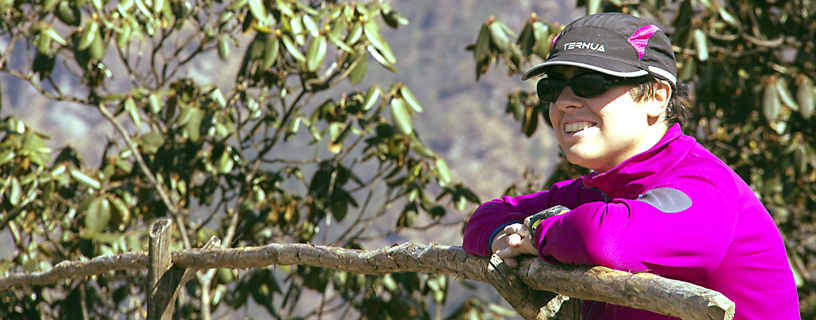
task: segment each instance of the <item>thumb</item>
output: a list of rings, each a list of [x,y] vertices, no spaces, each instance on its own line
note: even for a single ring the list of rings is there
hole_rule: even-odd
[[[508,243],[511,247],[518,248],[522,243],[522,239],[521,235],[520,235],[516,233],[508,235]]]

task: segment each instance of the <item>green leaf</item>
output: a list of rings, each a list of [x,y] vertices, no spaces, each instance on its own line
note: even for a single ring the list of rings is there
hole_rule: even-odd
[[[52,150],[50,148],[46,147],[42,140],[35,132],[30,131],[25,134],[24,142],[23,143],[22,150],[26,150],[38,153],[51,153]]]
[[[729,25],[735,28],[740,28],[740,22],[730,13],[727,10],[724,6],[720,6],[718,12],[722,19]]]
[[[349,45],[350,46],[354,45],[359,40],[363,33],[363,26],[362,22],[356,22],[352,27],[347,36],[345,43]]]
[[[369,40],[373,46],[377,49],[388,64],[392,64],[396,62],[396,59],[391,50],[388,44],[381,36],[379,30],[378,24],[374,20],[370,20],[365,22],[363,29],[365,35]]]
[[[187,123],[184,128],[184,130],[190,140],[194,142],[198,142],[200,138],[200,131],[202,123],[206,114],[203,110],[196,108],[191,108],[190,117]]]
[[[764,89],[762,101],[762,112],[766,119],[770,123],[774,123],[779,116],[781,103],[780,102],[779,95],[775,84],[776,80],[772,78],[766,85]]]
[[[114,215],[112,217],[112,222],[116,225],[118,230],[123,230],[130,224],[131,218],[130,212],[127,206],[123,200],[111,194],[108,194],[107,197],[109,201],[112,206]]]
[[[307,49],[306,62],[307,70],[313,72],[317,70],[320,66],[325,58],[327,50],[327,40],[324,36],[319,36],[312,39]]]
[[[74,180],[91,188],[99,190],[101,186],[100,182],[93,178],[84,174],[78,169],[72,166],[69,170],[70,174]]]
[[[21,184],[17,177],[12,177],[10,183],[10,187],[8,199],[10,204],[15,207],[20,204],[23,196],[23,192]]]
[[[404,100],[414,111],[419,113],[423,112],[423,109],[413,94],[407,87],[403,86],[400,89],[400,94]]]
[[[43,3],[43,10],[47,12],[50,11],[52,11],[57,5],[60,1],[61,0],[45,0]]]
[[[327,148],[331,153],[335,154],[339,153],[342,149],[343,145],[343,140],[347,134],[348,130],[351,126],[347,126],[343,123],[339,122],[333,122],[328,127],[330,141]]]
[[[304,27],[312,37],[318,37],[319,35],[319,28],[317,24],[315,22],[308,14],[304,14],[303,16],[302,14],[302,23]]]
[[[452,180],[452,177],[450,169],[447,163],[440,157],[437,157],[434,164],[437,173],[437,177],[439,181],[439,186],[444,187],[450,184]]]
[[[227,147],[221,155],[218,161],[218,172],[222,174],[227,174],[231,172],[234,166],[234,161],[231,154],[231,147]]]
[[[280,0],[276,0],[277,6],[283,15],[291,17],[295,15],[292,6],[288,1]]]
[[[700,29],[694,29],[694,39],[697,59],[700,61],[705,61],[708,59],[709,55],[707,41],[707,37],[704,31]]]
[[[380,64],[393,72],[397,72],[396,68],[384,57],[383,57],[377,49],[370,45],[367,48],[369,52]]]
[[[475,45],[474,53],[474,57],[475,61],[480,62],[489,60],[490,50],[490,31],[488,26],[485,22],[482,26]]]
[[[104,58],[106,51],[106,47],[103,38],[101,34],[97,34],[94,38],[88,51],[90,61],[97,62],[95,61],[100,61]]]
[[[402,134],[409,135],[413,132],[411,115],[409,113],[405,105],[403,98],[399,96],[392,98],[391,102],[390,107],[393,122],[395,126]]]
[[[679,79],[683,82],[687,82],[691,81],[697,72],[697,60],[693,57],[687,57],[684,61],[682,66],[680,70],[680,75]]]
[[[97,233],[102,232],[109,223],[111,218],[110,205],[109,201],[104,197],[98,197],[88,207],[84,220],[86,228],[91,232]]]
[[[411,146],[413,151],[417,153],[419,155],[426,158],[432,158],[436,157],[436,155],[433,151],[422,144],[419,140],[414,137],[416,136],[412,136],[412,142]]]
[[[369,89],[366,95],[362,109],[363,111],[367,111],[374,107],[380,99],[381,91],[378,84],[373,84]]]
[[[498,22],[494,22],[489,25],[490,34],[492,42],[501,53],[507,51],[509,41],[506,34],[501,26]]]
[[[546,59],[550,52],[552,47],[551,37],[550,39],[551,31],[550,26],[540,21],[536,21],[532,23],[536,44],[534,51],[539,57]]]
[[[522,132],[524,132],[527,137],[531,137],[534,133],[537,128],[538,122],[538,112],[536,108],[530,107],[528,106],[525,111],[524,118],[522,122]]]
[[[39,33],[39,41],[37,45],[38,53],[40,54],[47,55],[51,55],[52,51],[51,46],[52,48],[52,39],[50,35],[46,32],[44,30]]]
[[[292,139],[298,133],[303,117],[299,116],[290,121],[289,125],[286,130],[284,138],[284,141],[288,141]]]
[[[774,85],[775,85],[778,92],[779,97],[782,104],[786,106],[792,110],[798,112],[800,108],[798,104],[794,98],[788,87],[788,82],[783,78],[778,78]]]
[[[509,95],[508,100],[505,111],[507,113],[512,114],[517,121],[521,120],[524,115],[525,108],[524,104],[520,100],[519,91],[515,91]]]
[[[265,8],[263,0],[247,0],[251,14],[254,16],[256,20],[261,21],[265,21],[267,17],[266,6]]]
[[[356,53],[356,51],[348,45],[345,43],[343,41],[339,36],[333,33],[327,33],[326,35],[329,40],[330,41],[341,49],[347,52],[352,54]]]
[[[153,14],[157,16],[163,9],[167,1],[168,0],[153,0],[153,6],[152,11],[153,9]],[[101,5],[100,8],[96,8],[101,11]],[[99,0],[95,0],[93,1],[97,1],[102,2]]]
[[[293,39],[299,46],[305,45],[305,38],[306,40],[305,33],[306,33],[303,24],[302,19],[298,17],[293,17],[288,20],[290,28]],[[288,21],[284,19],[284,22]]]
[[[99,26],[95,19],[89,19],[83,28],[78,45],[79,50],[85,50],[89,48],[95,39],[100,35],[99,30]]]
[[[360,55],[359,54],[355,60],[356,64],[349,74],[349,80],[352,84],[356,85],[360,83],[363,79],[367,71],[368,63],[368,57],[364,53]]]
[[[796,95],[796,99],[799,106],[799,111],[801,115],[805,120],[809,120],[812,116],[816,105],[816,99],[814,99],[814,89],[812,80],[810,78],[803,74],[800,79],[801,79],[798,86]]]
[[[11,150],[8,149],[0,151],[0,165],[6,164],[14,158],[16,154],[15,154],[14,150]]]
[[[162,106],[162,102],[161,98],[159,94],[155,92],[152,92],[148,97],[148,107],[149,107],[148,111],[153,114],[157,114],[161,112]]]
[[[266,70],[272,67],[275,63],[277,59],[279,52],[279,41],[277,37],[273,36],[266,40],[266,42],[264,51],[263,56],[263,60],[262,69]]]
[[[147,153],[153,154],[157,152],[160,147],[164,145],[165,141],[165,136],[160,132],[156,131],[152,131],[141,136],[141,146]]]
[[[226,37],[221,35],[218,39],[218,51],[219,57],[222,61],[226,61],[229,56],[230,47]]]
[[[322,141],[322,133],[313,122],[309,127],[309,130],[315,141]]]
[[[123,102],[124,108],[133,121],[134,125],[138,128],[142,126],[140,115],[137,108],[136,103],[132,96],[128,96]]]
[[[534,51],[534,47],[536,43],[535,31],[531,23],[528,21],[525,25],[517,41],[522,53],[523,57],[529,57]]]
[[[78,27],[81,21],[81,13],[78,7],[74,6],[68,1],[60,1],[57,7],[56,15],[58,19],[64,23],[69,26]]]
[[[295,59],[299,61],[305,61],[306,59],[304,55],[300,52],[298,48],[293,42],[291,38],[287,35],[282,35],[281,39],[284,45],[284,46],[287,50],[292,56]]]

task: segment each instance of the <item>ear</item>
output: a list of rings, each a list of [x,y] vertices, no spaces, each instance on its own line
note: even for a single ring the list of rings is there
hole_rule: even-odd
[[[655,91],[651,100],[646,101],[647,113],[649,117],[659,118],[660,116],[664,115],[668,106],[669,101],[671,97],[672,89],[670,85],[665,81],[658,81],[657,85],[654,88]]]

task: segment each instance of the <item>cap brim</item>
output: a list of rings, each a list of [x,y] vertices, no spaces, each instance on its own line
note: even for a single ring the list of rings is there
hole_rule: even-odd
[[[612,76],[625,78],[645,76],[648,72],[633,66],[612,60],[589,56],[582,56],[581,59],[585,62],[577,62],[569,60],[561,60],[557,57],[535,66],[527,71],[521,80],[527,80],[545,74],[549,67],[556,66],[570,66],[583,68],[607,74]],[[605,65],[607,68],[598,67],[597,65]],[[574,59],[574,55],[569,58]]]

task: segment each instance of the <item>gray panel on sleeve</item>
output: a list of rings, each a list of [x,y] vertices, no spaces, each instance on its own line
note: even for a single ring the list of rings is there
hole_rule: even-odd
[[[692,204],[690,197],[681,191],[673,188],[657,188],[648,191],[640,195],[637,200],[645,202],[664,212],[671,213],[676,213],[688,209]]]

